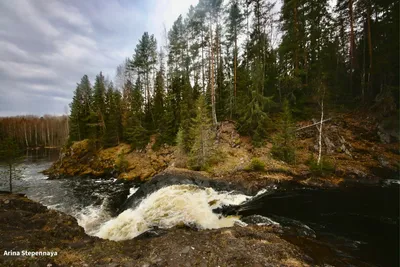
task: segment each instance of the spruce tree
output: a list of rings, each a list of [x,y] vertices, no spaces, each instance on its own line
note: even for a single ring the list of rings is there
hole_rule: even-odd
[[[84,75],[81,80],[80,85],[82,96],[82,110],[81,119],[83,122],[83,126],[81,129],[81,139],[85,139],[94,137],[94,131],[92,126],[91,128],[91,123],[93,123],[94,119],[92,115],[94,113],[92,112],[93,106],[93,90],[88,77],[87,75]]]
[[[153,114],[156,131],[159,132],[160,126],[164,123],[163,119],[164,109],[164,88],[165,90],[164,77],[163,70],[159,70],[157,73],[155,83],[155,94],[153,100],[153,109],[152,114]]]
[[[192,169],[197,170],[205,170],[209,167],[210,162],[215,154],[215,149],[214,145],[215,139],[215,133],[213,129],[213,126],[209,111],[204,97],[202,94],[197,101],[195,106],[196,108],[196,117],[192,121],[191,131],[191,135],[193,138],[193,144],[190,150],[189,161],[189,165]]]
[[[74,93],[73,99],[70,105],[70,114],[69,119],[70,123],[69,130],[69,137],[70,141],[78,141],[82,139],[85,126],[82,119],[83,113],[83,108],[82,104],[83,100],[83,96],[81,88],[79,84],[78,84]]]
[[[269,128],[270,120],[268,112],[273,103],[273,96],[266,97],[267,92],[273,88],[266,88],[266,72],[267,60],[269,53],[268,48],[270,50],[269,41],[265,33],[265,24],[268,20],[272,6],[270,4],[266,5],[260,0],[254,0],[250,2],[253,12],[253,21],[251,27],[251,35],[246,44],[246,60],[244,60],[242,68],[242,77],[244,84],[240,91],[240,100],[238,108],[239,118],[239,131],[244,134],[251,136],[254,145],[258,146],[263,144],[263,141],[267,134]]]
[[[94,87],[93,98],[93,107],[91,110],[91,120],[93,120],[90,125],[94,128],[95,132],[95,137],[98,141],[102,141],[105,131],[105,121],[106,105],[105,100],[106,88],[105,81],[104,77],[100,71],[100,74],[96,76]]]
[[[105,102],[106,106],[104,118],[105,124],[105,130],[103,138],[103,145],[106,147],[111,147],[116,145],[119,143],[120,129],[121,120],[120,119],[120,108],[119,104],[120,100],[120,95],[118,91],[114,91],[113,85],[111,83],[107,90],[105,97]]]
[[[126,140],[130,143],[133,149],[141,149],[145,147],[148,143],[149,139],[149,133],[143,125],[144,113],[143,111],[144,101],[141,91],[142,86],[141,85],[141,81],[139,77],[132,92],[129,114],[128,112],[127,123],[124,135]]]
[[[278,124],[278,132],[273,141],[273,146],[271,152],[274,157],[278,159],[286,162],[291,164],[295,162],[295,139],[294,124],[292,120],[292,117],[289,102],[286,98],[283,103],[282,110]]]
[[[172,93],[172,91],[168,91],[165,100],[165,112],[163,113],[162,122],[163,122],[160,126],[159,131],[160,135],[158,139],[157,138],[157,142],[156,146],[159,146],[163,144],[174,145],[176,140],[176,136],[178,128],[177,129],[178,125],[176,121],[174,109],[175,105],[174,103],[175,101],[174,96]]]
[[[180,107],[180,129],[182,137],[182,147],[185,152],[189,152],[192,144],[192,137],[190,133],[190,130],[192,119],[194,116],[194,106],[192,94],[192,89],[188,77],[182,81],[182,99]]]

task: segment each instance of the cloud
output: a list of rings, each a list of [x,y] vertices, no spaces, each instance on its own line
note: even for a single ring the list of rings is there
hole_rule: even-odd
[[[0,39],[0,58],[6,59],[7,58],[12,58],[13,56],[17,58],[27,58],[28,56],[27,52],[19,48],[19,47],[12,43],[5,41],[1,41]]]
[[[7,75],[11,78],[17,78],[23,79],[28,78],[49,78],[49,79],[58,77],[54,70],[49,69],[51,68],[44,67],[40,65],[34,64],[30,64],[20,63],[9,61],[0,61],[0,71],[6,74]]]
[[[2,1],[2,5],[12,14],[16,14],[15,20],[24,22],[23,23],[31,29],[34,30],[43,35],[53,37],[58,36],[60,33],[50,22],[46,20],[35,6],[33,1],[25,0],[18,0],[16,1]]]
[[[131,57],[138,40],[145,31],[155,34],[160,43],[164,24],[169,28],[180,13],[185,13],[191,4],[196,4],[198,0],[179,1],[173,0],[140,0],[136,1],[124,0],[100,0],[92,1],[70,0],[14,0],[0,2],[0,116],[22,114],[63,114],[73,95],[76,85],[84,74],[88,75],[93,84],[95,76],[101,71],[112,80],[115,75],[115,69],[127,57]]]
[[[46,1],[46,3],[44,6],[49,14],[51,19],[58,20],[64,22],[77,29],[87,33],[92,33],[93,29],[90,20],[81,13],[79,9],[73,6],[69,6],[64,3],[56,1]]]

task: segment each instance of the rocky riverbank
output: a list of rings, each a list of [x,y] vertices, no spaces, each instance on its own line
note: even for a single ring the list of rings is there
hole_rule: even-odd
[[[318,136],[316,127],[305,127],[314,123],[312,120],[299,122],[296,126],[300,130],[296,131],[296,163],[291,165],[275,159],[271,155],[272,144],[267,141],[263,147],[253,147],[249,139],[241,136],[236,132],[234,123],[228,122],[222,122],[218,130],[217,149],[219,154],[219,160],[212,165],[207,171],[200,173],[211,178],[236,184],[254,192],[272,183],[283,181],[292,180],[309,185],[328,187],[349,183],[378,183],[383,179],[398,179],[400,156],[398,139],[392,128],[385,130],[380,120],[371,115],[351,113],[353,114],[337,114],[324,124],[323,145],[323,156],[326,166],[323,170],[316,169],[311,160],[317,155],[318,147],[317,142]],[[175,147],[164,146],[157,150],[152,149],[154,138],[143,151],[133,151],[128,144],[121,144],[115,147],[104,149],[96,149],[94,144],[87,140],[76,142],[69,148],[63,150],[58,161],[49,169],[44,172],[54,179],[64,177],[77,176],[116,177],[121,179],[145,181],[157,174],[164,171],[187,168],[187,158],[179,153]],[[254,162],[262,163],[255,169]]]
[[[7,266],[115,266],[262,266],[307,266],[314,265],[315,261],[304,253],[301,249],[281,238],[277,230],[270,226],[254,226],[243,227],[237,226],[219,229],[199,231],[185,227],[176,227],[167,231],[161,229],[147,232],[132,240],[115,242],[86,235],[73,217],[47,208],[20,195],[2,193],[0,197],[0,229],[1,247],[0,266]],[[52,256],[23,256],[24,251],[31,253],[53,253]],[[14,254],[21,253],[18,257],[4,254]]]

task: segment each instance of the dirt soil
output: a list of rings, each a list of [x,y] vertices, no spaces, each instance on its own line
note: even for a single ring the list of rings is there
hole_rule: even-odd
[[[20,195],[10,194],[0,194],[0,237],[1,243],[0,266],[27,266],[31,267],[42,266],[153,266],[276,266],[314,266],[312,258],[308,256],[297,247],[279,237],[273,227],[261,226],[234,227],[220,229],[199,231],[185,227],[154,231],[143,234],[135,239],[119,242],[104,240],[86,235],[73,217],[51,210]],[[57,252],[57,256],[38,256],[34,257],[14,256],[5,256],[4,251],[19,251],[21,254],[23,250],[32,251],[48,251]]]

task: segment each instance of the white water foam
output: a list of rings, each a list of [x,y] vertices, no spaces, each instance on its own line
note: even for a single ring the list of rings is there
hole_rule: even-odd
[[[135,187],[137,188],[133,187],[129,189],[129,195],[126,197],[128,198],[134,194],[139,188],[140,187]]]
[[[230,216],[226,217],[213,213],[212,210],[223,205],[238,205],[251,197],[240,194],[234,194],[227,192],[218,192],[211,188],[203,188],[193,185],[172,185],[161,189],[149,195],[134,209],[128,209],[123,212],[117,217],[109,220],[100,226],[95,224],[105,219],[99,217],[98,212],[102,213],[101,208],[95,209],[91,209],[89,213],[80,216],[79,224],[84,227],[87,233],[98,237],[117,241],[131,239],[150,229],[154,226],[162,228],[170,228],[177,225],[187,225],[194,226],[200,229],[211,229],[234,226],[235,222],[239,222],[239,216]]]
[[[95,235],[98,231],[101,225],[105,222],[111,219],[111,217],[109,213],[106,209],[107,204],[108,202],[108,198],[104,199],[101,205],[99,206],[89,205],[91,206],[86,207],[82,210],[79,211],[74,214],[74,217],[76,217],[79,225],[84,228],[85,232],[90,235]]]
[[[384,181],[384,185],[388,186],[386,185],[396,184],[400,185],[400,180],[390,179],[385,179]]]

